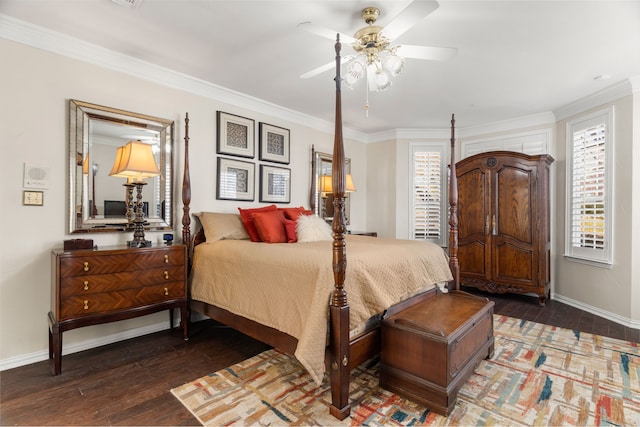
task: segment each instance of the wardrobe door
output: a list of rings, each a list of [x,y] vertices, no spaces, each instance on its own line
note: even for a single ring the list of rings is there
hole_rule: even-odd
[[[482,162],[476,162],[471,164],[467,163],[457,170],[458,180],[458,188],[459,244],[458,255],[460,262],[460,273],[467,279],[473,279],[486,280],[490,278],[491,256],[491,237],[489,233],[490,208],[489,195],[491,186],[489,172],[482,167]]]
[[[536,166],[525,161],[513,160],[503,158],[499,160],[501,166],[495,171],[494,186],[495,196],[492,200],[492,213],[496,217],[492,217],[493,253],[492,262],[493,280],[499,283],[504,283],[514,286],[536,286],[538,259],[538,254],[536,250],[536,212],[538,212],[536,193]]]

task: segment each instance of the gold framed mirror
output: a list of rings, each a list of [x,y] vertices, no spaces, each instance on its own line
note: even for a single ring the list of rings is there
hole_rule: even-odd
[[[127,188],[123,185],[126,179],[109,176],[116,157],[117,148],[131,141],[139,140],[151,146],[160,174],[147,180],[144,191],[145,230],[169,230],[173,228],[173,179],[174,121],[70,99],[69,104],[69,134],[68,157],[69,184],[68,199],[68,225],[70,233],[85,233],[131,231],[126,214]]]
[[[310,201],[311,208],[315,213],[326,221],[331,223],[333,219],[333,197],[331,185],[332,173],[332,164],[333,156],[330,154],[316,151],[312,146],[312,185]],[[349,193],[355,190],[351,176],[351,162],[350,158],[345,158],[345,172],[347,175],[347,188],[345,207],[346,224],[350,225],[350,197]]]

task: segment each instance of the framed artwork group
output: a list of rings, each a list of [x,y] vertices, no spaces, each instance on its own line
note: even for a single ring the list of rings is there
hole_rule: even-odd
[[[255,156],[255,120],[219,111],[217,111],[217,132],[216,151],[218,155],[237,157],[231,158],[218,156],[217,165],[217,181],[216,198],[220,200],[230,200],[253,201],[255,197],[255,178],[256,164],[253,160]],[[283,166],[290,164],[290,130],[270,124],[259,122],[258,161],[276,163],[280,165],[259,164],[259,202],[290,203],[291,169]]]

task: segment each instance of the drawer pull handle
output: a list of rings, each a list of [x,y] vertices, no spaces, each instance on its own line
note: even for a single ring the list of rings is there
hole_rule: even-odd
[[[89,271],[89,262],[85,261],[84,263],[84,267],[83,270],[85,271]]]
[[[164,295],[167,296],[169,295],[168,287],[167,289],[165,286],[164,291]]]
[[[164,277],[165,279],[169,279],[169,275],[168,271],[164,271]]]
[[[88,287],[89,282],[88,281],[84,281],[83,285],[84,284],[83,290],[84,289],[85,291],[89,290],[89,285]]]
[[[84,300],[84,310],[88,310],[89,308],[89,302],[88,300]]]
[[[169,263],[169,256],[165,254],[164,257],[164,261],[165,263]]]

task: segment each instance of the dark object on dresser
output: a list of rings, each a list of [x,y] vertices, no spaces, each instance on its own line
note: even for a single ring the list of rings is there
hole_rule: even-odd
[[[436,292],[433,297],[403,310],[384,320],[382,324],[382,337],[380,371],[380,386],[420,402],[435,412],[447,416],[455,405],[458,391],[483,358],[492,358],[494,349],[493,322],[493,311],[494,303],[485,298],[478,297],[459,291],[447,293]]]
[[[55,376],[61,373],[62,332],[76,328],[132,318],[164,310],[170,310],[170,327],[173,327],[173,310],[178,307],[181,311],[181,322],[184,338],[188,340],[187,303],[187,256],[185,244],[166,247],[142,248],[111,247],[99,250],[87,250],[65,251],[58,249],[52,251],[52,285],[51,308],[49,315],[49,357],[53,363],[52,370]]]
[[[531,156],[510,151],[494,151],[475,155],[457,162],[458,192],[459,245],[458,254],[460,269],[461,285],[475,287],[488,292],[533,293],[538,294],[540,306],[544,304],[550,289],[550,233],[549,168],[554,159],[548,155]]]
[[[93,239],[71,239],[69,240],[65,240],[63,246],[65,251],[73,250],[86,249],[93,249]]]

